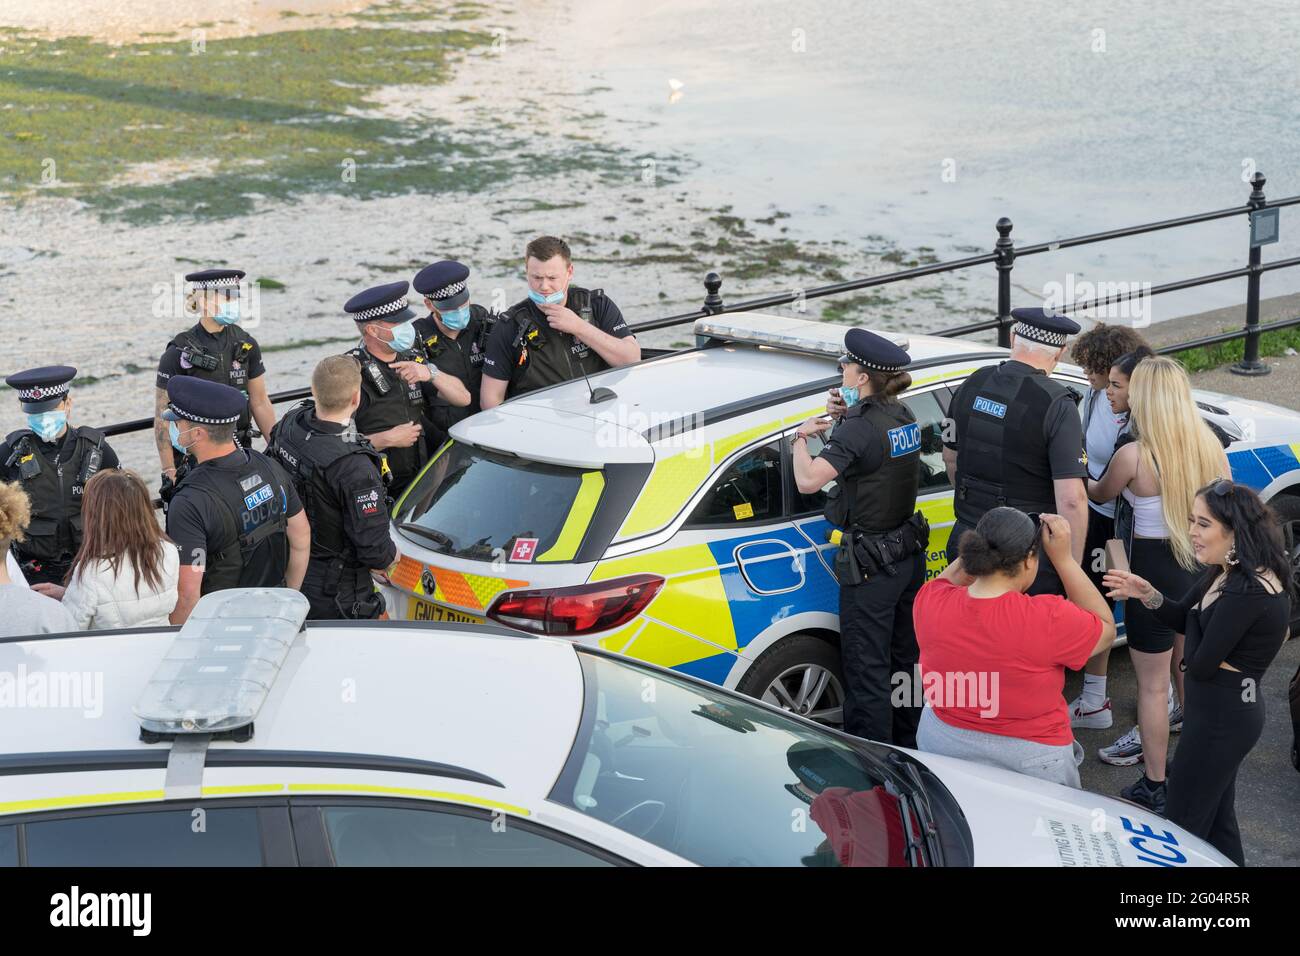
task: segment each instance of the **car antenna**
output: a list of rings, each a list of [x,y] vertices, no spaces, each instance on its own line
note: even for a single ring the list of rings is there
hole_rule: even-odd
[[[595,404],[617,398],[617,394],[611,389],[603,386],[593,389],[586,371],[582,368],[581,373],[589,392],[589,404]],[[565,354],[569,369],[572,377],[573,372],[572,357],[566,349]]]

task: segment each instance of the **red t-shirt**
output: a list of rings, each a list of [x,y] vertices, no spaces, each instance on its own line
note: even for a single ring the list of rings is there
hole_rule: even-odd
[[[1082,669],[1102,631],[1100,618],[1059,596],[1008,593],[993,599],[972,598],[965,589],[941,578],[925,583],[914,602],[914,618],[924,696],[935,715],[951,726],[1056,745],[1069,745],[1073,739],[1067,705],[1063,697],[1064,668]]]

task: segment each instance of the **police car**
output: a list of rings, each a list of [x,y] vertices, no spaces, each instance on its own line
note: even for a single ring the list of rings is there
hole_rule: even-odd
[[[863,865],[1226,866],[1230,862],[1203,842],[1141,808],[1008,772],[863,741],[708,683],[595,647],[498,627],[396,622],[305,622],[308,600],[286,589],[238,589],[205,595],[183,627],[0,639],[0,695],[9,718],[0,723],[0,866],[362,866]]]
[[[823,507],[825,492],[801,495],[793,482],[788,438],[799,423],[824,412],[827,389],[838,382],[844,327],[774,315],[739,313],[700,319],[694,327],[699,346],[527,394],[456,424],[447,443],[395,507],[392,533],[402,555],[385,590],[393,617],[477,624],[491,621],[531,633],[560,636],[708,680],[838,726],[843,702],[838,649],[838,593]],[[902,396],[920,425],[901,439],[919,445],[923,472],[917,503],[932,525],[927,575],[941,572],[953,513],[952,490],[942,459],[942,426],[954,389],[977,368],[1006,359],[1008,350],[960,339],[884,334],[910,351],[913,386]],[[1300,415],[1283,408],[1197,391],[1201,412],[1234,439],[1228,453],[1235,479],[1258,490],[1293,528],[1300,522]],[[1082,370],[1062,364],[1055,377],[1083,396],[1088,386]]]

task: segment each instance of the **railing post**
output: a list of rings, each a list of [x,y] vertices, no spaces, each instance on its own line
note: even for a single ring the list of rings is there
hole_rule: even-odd
[[[1262,252],[1262,247],[1252,243],[1249,252],[1249,273],[1247,277],[1246,332],[1244,352],[1242,361],[1229,367],[1232,373],[1242,375],[1265,375],[1271,373],[1271,368],[1260,360],[1259,306]],[[1264,186],[1267,178],[1257,171],[1251,180],[1252,189],[1247,205],[1252,211],[1262,208],[1265,203]],[[1248,216],[1248,235],[1253,233]]]
[[[999,237],[995,245],[996,267],[998,274],[998,321],[997,340],[1000,347],[1009,348],[1011,333],[1011,273],[1015,257],[1014,243],[1010,236],[1013,226],[1012,222],[1009,218],[1003,217],[995,224]]]
[[[703,311],[711,315],[720,313],[723,309],[723,301],[719,293],[722,281],[720,275],[715,272],[709,272],[704,279],[704,284],[707,294],[703,304]]]

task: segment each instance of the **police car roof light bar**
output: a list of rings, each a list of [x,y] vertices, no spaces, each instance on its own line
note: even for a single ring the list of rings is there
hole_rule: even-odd
[[[295,636],[301,631],[311,605],[300,592],[283,588],[247,588],[216,591],[201,598],[151,677],[134,708],[144,735],[219,734],[250,726],[267,697]]]
[[[809,320],[757,313],[730,313],[696,320],[694,330],[698,343],[709,339],[729,343],[760,345],[806,353],[838,357],[844,353],[844,337],[847,327]],[[906,350],[910,344],[907,336],[889,332],[876,333]]]

